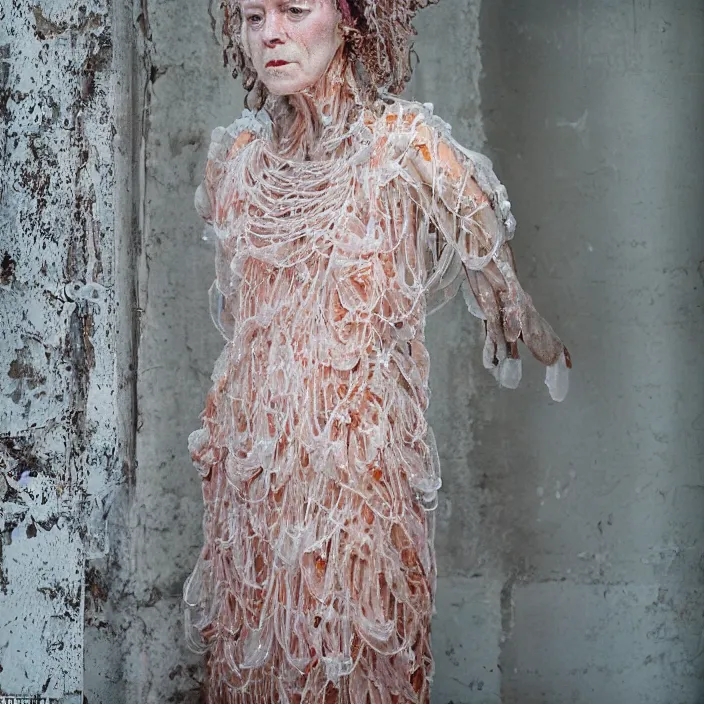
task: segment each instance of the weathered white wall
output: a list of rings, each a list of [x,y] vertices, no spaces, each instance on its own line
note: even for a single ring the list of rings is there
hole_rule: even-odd
[[[131,314],[128,297],[118,297],[129,283],[128,247],[115,248],[126,234],[120,210],[125,182],[115,180],[119,170],[113,140],[120,65],[113,60],[114,35],[110,0],[2,0],[0,7],[0,317],[0,532],[0,693],[42,695],[68,702],[83,701],[84,620],[90,620],[105,591],[91,563],[108,553],[105,520],[115,489],[126,473],[123,458],[129,456],[130,403],[129,334]]]

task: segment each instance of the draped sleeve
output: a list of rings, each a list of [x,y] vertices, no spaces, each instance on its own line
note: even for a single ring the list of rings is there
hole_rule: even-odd
[[[429,219],[427,243],[433,262],[428,281],[429,298],[443,302],[453,295],[461,285],[470,312],[484,320],[486,334],[482,361],[503,387],[516,388],[522,373],[518,342],[522,340],[534,356],[546,366],[546,383],[552,398],[558,401],[565,399],[568,388],[568,370],[571,366],[570,354],[550,325],[537,311],[530,296],[523,289],[516,274],[516,266],[510,243],[516,228],[506,190],[499,181],[488,158],[466,149],[450,136],[450,127],[426,109],[417,111],[405,142],[401,165],[406,176],[414,186],[419,206]]]
[[[240,199],[237,188],[233,188],[232,169],[237,156],[266,129],[260,116],[246,109],[240,118],[227,127],[217,127],[212,132],[203,179],[196,190],[194,202],[196,210],[206,223],[202,239],[214,240],[216,249],[215,258],[216,277],[209,291],[210,314],[213,322],[225,339],[232,339],[232,314],[236,301],[236,289],[230,268],[237,242],[237,233],[233,227],[232,211],[238,207]]]

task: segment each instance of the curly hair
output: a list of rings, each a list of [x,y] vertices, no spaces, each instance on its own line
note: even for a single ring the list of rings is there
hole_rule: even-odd
[[[438,0],[334,0],[343,17],[343,27],[350,56],[361,64],[367,89],[384,89],[394,94],[400,94],[411,77],[412,40],[417,34],[412,22],[418,10],[438,2]],[[221,6],[224,11],[223,35],[226,41],[224,52],[225,64],[233,63],[233,77],[241,76],[243,85],[248,94],[254,91],[260,93],[259,100],[263,101],[265,90],[257,80],[256,72],[242,45],[242,32],[243,18],[239,0],[221,0]]]

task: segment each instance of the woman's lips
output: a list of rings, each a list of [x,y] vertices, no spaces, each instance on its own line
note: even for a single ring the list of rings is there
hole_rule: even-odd
[[[281,60],[273,60],[266,63],[266,67],[277,67],[281,66],[286,65],[290,62],[282,60]]]

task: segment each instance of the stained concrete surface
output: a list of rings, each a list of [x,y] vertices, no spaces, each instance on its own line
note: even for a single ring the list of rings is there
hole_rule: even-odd
[[[93,678],[86,692],[89,702],[197,702],[203,675],[201,658],[186,649],[183,627],[182,587],[202,545],[202,505],[200,481],[187,452],[187,435],[197,427],[213,363],[223,343],[208,314],[207,291],[213,277],[213,248],[201,238],[203,227],[193,207],[193,196],[202,174],[212,128],[229,122],[241,112],[243,92],[222,64],[221,49],[209,10],[215,11],[218,3],[150,2],[136,3],[134,21],[137,51],[135,105],[139,189],[135,195],[141,254],[138,260],[140,341],[137,358],[139,373],[136,392],[136,475],[122,525],[115,524],[117,564],[111,574],[119,586],[112,609],[122,639],[119,684],[112,681],[114,667]]]
[[[699,0],[564,2],[556,0],[501,0],[483,5],[481,31],[483,50],[482,112],[490,152],[512,200],[519,225],[515,244],[522,277],[540,308],[545,309],[574,353],[575,365],[571,395],[562,407],[542,402],[540,376],[531,372],[523,389],[509,400],[503,393],[483,434],[476,460],[490,476],[494,506],[485,519],[499,539],[495,555],[513,581],[507,597],[501,657],[503,704],[693,704],[704,701],[703,594],[704,396],[700,351],[704,342],[704,202],[701,191],[704,184],[704,6]]]

